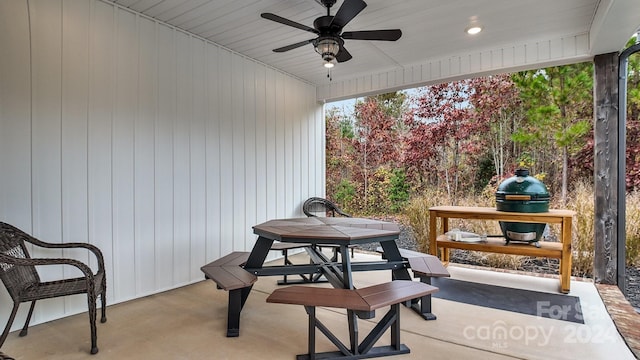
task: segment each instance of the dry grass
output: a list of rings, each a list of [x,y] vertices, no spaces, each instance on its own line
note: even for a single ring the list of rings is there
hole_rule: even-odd
[[[576,215],[574,219],[572,232],[573,236],[572,243],[572,274],[578,276],[592,276],[595,246],[594,239],[594,222],[595,218],[594,209],[594,202],[593,185],[582,183],[577,183],[571,194],[571,196],[567,203],[567,208],[575,211]]]
[[[626,258],[627,264],[638,266],[640,266],[640,193],[633,193],[627,196],[626,201]]]

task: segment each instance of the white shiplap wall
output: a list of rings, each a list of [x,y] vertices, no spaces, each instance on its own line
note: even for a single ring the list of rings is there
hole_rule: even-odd
[[[303,216],[300,205],[307,197],[324,195],[324,117],[314,86],[181,31],[109,3],[93,0],[0,1],[0,219],[50,242],[89,241],[103,250],[107,268],[109,303],[120,302],[204,279],[199,267],[232,250],[250,250],[255,239],[250,226],[274,218]],[[86,310],[86,299],[81,295],[42,302],[36,309],[34,324]],[[11,302],[5,291],[0,289],[0,319],[7,319]],[[74,273],[70,270],[56,267],[42,271],[44,280]],[[82,252],[70,255],[87,262],[88,256]],[[14,325],[18,328],[26,312],[23,308]],[[41,252],[36,255],[61,256],[54,252]]]

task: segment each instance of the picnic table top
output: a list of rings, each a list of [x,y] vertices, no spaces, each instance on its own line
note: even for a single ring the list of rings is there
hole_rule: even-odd
[[[267,238],[284,242],[309,242],[317,244],[351,244],[392,240],[396,239],[400,233],[400,227],[394,223],[372,219],[356,218],[311,217],[309,218],[295,218],[271,220],[253,227],[254,233]]]

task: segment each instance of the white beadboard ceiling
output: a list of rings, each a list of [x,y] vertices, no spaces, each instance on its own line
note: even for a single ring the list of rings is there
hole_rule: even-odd
[[[354,57],[350,61],[337,64],[332,71],[332,83],[327,77],[327,72],[322,66],[320,57],[310,44],[284,53],[274,53],[272,49],[313,38],[313,34],[261,18],[260,13],[270,12],[311,27],[315,18],[326,14],[326,9],[316,0],[114,0],[115,3],[203,38],[316,85],[320,90],[348,80],[366,77],[373,74],[416,73],[416,64],[433,64],[436,59],[455,58],[478,63],[492,61],[492,66],[471,63],[464,75],[532,68],[588,60],[598,54],[620,51],[628,39],[640,27],[640,0],[365,0],[368,6],[345,27],[344,31],[400,28],[403,36],[396,42],[345,40],[345,46]],[[381,90],[437,81],[447,76],[423,76],[375,85],[367,84],[361,91]],[[496,53],[496,49],[514,49],[523,53],[527,61],[496,59],[495,54],[490,61],[475,54]],[[357,94],[359,89],[326,90],[323,99]],[[473,20],[484,28],[479,35],[472,37],[463,31]],[[553,56],[525,54],[533,48],[532,44],[537,44],[535,52],[555,52]],[[338,0],[330,14],[335,14],[343,0]],[[578,46],[568,42],[582,42]]]

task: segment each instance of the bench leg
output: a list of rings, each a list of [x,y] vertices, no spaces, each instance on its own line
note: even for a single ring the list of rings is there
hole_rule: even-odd
[[[308,324],[308,351],[309,359],[315,360],[315,339],[316,317],[316,307],[305,307],[309,317]]]
[[[229,295],[228,302],[228,312],[227,333],[227,337],[239,337],[240,318],[240,314],[245,303],[253,286],[249,287],[238,289],[228,291]]]
[[[350,325],[350,339],[352,343],[356,341],[355,348],[349,349],[325,326],[316,318],[316,308],[313,306],[305,306],[305,310],[309,316],[308,331],[308,353],[297,355],[296,360],[335,359],[361,359],[388,356],[411,353],[409,348],[400,342],[400,304],[394,304],[381,320],[369,333],[363,341],[358,346],[357,341],[357,323],[355,328],[356,334],[352,333],[352,328]],[[318,353],[315,352],[315,332],[316,328],[322,332],[339,350],[337,351]],[[386,346],[372,347],[389,328],[391,329],[391,344]],[[356,317],[354,316],[349,318],[351,323],[352,318],[355,325]],[[353,313],[350,309],[348,312]]]
[[[412,300],[411,308],[421,316],[425,320],[436,320],[437,318],[432,312],[432,300],[431,294],[423,296],[419,299],[419,305],[417,299]],[[431,285],[431,277],[427,276],[421,276],[420,278],[421,282]]]
[[[229,291],[228,306],[227,337],[239,337],[239,330],[240,314],[242,307],[242,289],[238,289]]]

